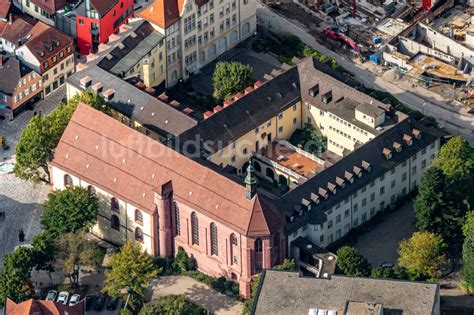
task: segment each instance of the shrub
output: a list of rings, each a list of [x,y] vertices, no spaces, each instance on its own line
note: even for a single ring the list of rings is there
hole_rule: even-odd
[[[206,315],[207,313],[206,309],[199,305],[193,303],[188,300],[185,296],[181,295],[171,295],[167,296],[163,296],[159,298],[159,302],[157,305],[149,304],[146,305],[140,310],[139,315],[179,315],[183,314],[190,315]]]
[[[196,264],[195,260],[193,256],[188,256],[188,255],[182,247],[179,247],[176,256],[173,261],[172,263],[172,267],[174,271],[178,272],[183,273],[187,271],[195,270]]]

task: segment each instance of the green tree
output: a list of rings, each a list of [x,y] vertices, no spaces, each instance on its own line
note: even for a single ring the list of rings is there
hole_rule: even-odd
[[[336,263],[336,267],[338,271],[345,275],[352,276],[360,276],[367,277],[370,273],[370,265],[365,257],[358,253],[358,252],[355,248],[348,246],[343,246],[338,249],[336,253],[337,257]]]
[[[68,274],[70,281],[73,286],[76,286],[78,282],[78,275],[76,271],[82,266],[98,267],[101,264],[103,257],[102,251],[97,246],[96,242],[87,239],[84,231],[76,231],[78,232],[63,234],[58,241],[58,256],[64,263],[64,269]]]
[[[406,269],[410,280],[415,280],[420,279],[433,281],[440,278],[443,270],[447,265],[447,259],[444,252],[446,248],[446,245],[441,236],[435,234],[430,232],[415,232],[410,239],[404,240],[400,243],[398,252],[399,252],[398,265]]]
[[[33,260],[36,270],[53,270],[52,263],[55,259],[55,257],[57,250],[55,242],[52,236],[47,232],[43,232],[33,237],[32,242],[32,246]]]
[[[274,269],[278,270],[289,271],[296,271],[297,269],[296,263],[295,263],[294,259],[284,259],[284,261],[280,264],[275,266]]]
[[[23,131],[19,141],[16,147],[16,162],[14,171],[16,176],[22,179],[29,180],[36,182],[50,182],[50,177],[48,163],[54,158],[54,151],[58,144],[62,135],[74,112],[79,102],[82,102],[106,113],[110,115],[110,108],[98,94],[87,91],[73,97],[68,104],[61,103],[53,112],[43,117],[36,116],[31,120]]]
[[[394,267],[377,267],[373,268],[371,272],[371,277],[373,278],[388,279],[407,279],[407,275],[405,269],[397,265],[392,266]]]
[[[449,182],[446,176],[440,167],[432,166],[423,174],[414,206],[416,221],[415,225],[418,231],[428,231],[442,236],[450,244],[456,243],[461,235],[461,229],[464,218],[464,211],[465,206],[461,203],[453,200],[453,192],[451,191]]]
[[[180,273],[183,273],[187,271],[195,270],[195,266],[196,264],[195,260],[193,256],[189,256],[181,246],[178,249],[177,253],[172,263],[172,269]]]
[[[191,302],[183,295],[169,295],[160,297],[157,305],[148,304],[143,307],[139,313],[139,315],[179,315],[183,314],[196,315],[206,315],[207,313],[206,309],[201,306]]]
[[[231,61],[233,62],[218,62],[215,68],[213,75],[214,97],[221,99],[226,99],[230,98],[240,91],[243,91],[247,87],[253,83],[253,70],[251,66],[243,64],[239,62]]]
[[[467,234],[463,244],[463,249],[462,253],[463,259],[463,264],[461,274],[463,282],[463,286],[471,293],[474,288],[474,228],[471,227],[467,232]]]
[[[474,229],[474,211],[468,211],[466,215],[465,220],[463,226],[463,233],[464,237],[467,237],[469,235],[470,231]]]
[[[437,163],[452,183],[452,190],[460,200],[466,200],[467,206],[472,209],[474,206],[474,150],[467,141],[458,136],[454,136],[445,144],[441,147],[437,161]]]
[[[110,106],[104,99],[101,95],[90,91],[85,91],[75,95],[68,101],[68,105],[72,106],[75,109],[79,103],[82,103],[90,106],[95,109],[100,111],[112,117],[112,111]]]
[[[44,210],[41,219],[41,224],[49,234],[56,236],[66,233],[73,232],[91,227],[96,222],[99,205],[97,197],[91,196],[85,188],[73,186],[62,190],[56,190],[50,193],[47,200],[44,205]]]
[[[17,247],[13,252],[5,256],[3,260],[3,267],[0,272],[0,306],[4,304],[4,298],[8,297],[16,302],[21,302],[32,297],[34,293],[33,287],[30,280],[31,272],[34,266],[33,252],[30,248],[24,247]]]
[[[129,241],[127,241],[118,253],[114,254],[110,259],[111,269],[105,272],[105,284],[103,290],[113,297],[117,297],[122,290],[126,289],[130,297],[132,305],[141,305],[147,287],[148,287],[150,279],[156,278],[161,271],[154,266],[152,257],[142,250],[141,245],[137,243],[134,244]]]

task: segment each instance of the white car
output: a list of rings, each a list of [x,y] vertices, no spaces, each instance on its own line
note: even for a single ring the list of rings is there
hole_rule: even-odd
[[[65,291],[61,291],[58,296],[57,303],[65,305],[67,305],[67,304],[69,297],[69,292]]]
[[[73,294],[70,299],[69,304],[69,306],[72,306],[76,304],[80,301],[80,295],[78,294]]]

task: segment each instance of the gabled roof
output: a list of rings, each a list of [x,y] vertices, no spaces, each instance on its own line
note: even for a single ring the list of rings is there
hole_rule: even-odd
[[[34,25],[22,18],[15,18],[12,23],[5,23],[2,34],[0,34],[4,39],[15,44],[15,45],[19,45],[20,40],[25,40],[29,36],[32,29]]]
[[[73,306],[69,306],[60,304],[52,301],[38,300],[30,299],[21,303],[16,303],[8,298],[7,297],[5,308],[5,315],[84,315],[84,301],[81,301],[77,304]]]
[[[3,19],[8,19],[8,14],[10,10],[11,4],[11,0],[3,0],[1,1],[0,2],[0,20]]]
[[[178,110],[147,93],[138,89],[134,86],[95,65],[74,74],[67,79],[68,83],[81,90],[90,90],[94,84],[101,82],[103,85],[103,91],[114,89],[115,93],[112,99],[108,102],[113,109],[130,118],[140,123],[147,128],[156,132],[165,138],[169,135],[176,136],[193,127],[197,124],[197,121],[186,114]],[[81,87],[80,81],[87,76],[92,77],[92,84],[86,88]]]
[[[32,71],[32,70],[23,64],[18,60],[14,57],[7,57],[0,54],[0,92],[4,93],[11,96],[15,90],[18,84],[19,80],[27,74]]]
[[[74,1],[66,0],[31,0],[31,2],[47,12],[52,15],[57,11],[63,8],[68,4],[73,2]]]
[[[245,198],[245,187],[198,163],[104,114],[83,104],[79,105],[65,131],[55,152],[55,156],[50,165],[59,168],[126,201],[132,205],[150,213],[154,212],[154,192],[160,189],[162,185],[170,181],[173,188],[173,197],[180,202],[244,235],[264,235],[275,229],[278,224],[283,224],[281,216],[276,209],[271,206],[269,201],[257,195],[251,200]]]
[[[161,28],[165,29],[177,22],[182,12],[184,4],[184,0],[155,0],[152,4],[138,14],[138,15],[151,23],[156,25]]]
[[[27,41],[25,45],[31,52],[36,59],[41,63],[42,63],[58,53],[60,51],[73,44],[73,41],[71,37],[60,31],[56,28],[39,21],[33,28],[30,32],[34,35]],[[52,47],[51,52],[46,46],[48,45]],[[40,51],[43,52],[43,57],[40,52]],[[72,48],[71,54],[73,50]],[[65,56],[67,55],[65,52]]]
[[[107,14],[119,1],[115,0],[90,0],[93,7],[97,10],[101,17]]]

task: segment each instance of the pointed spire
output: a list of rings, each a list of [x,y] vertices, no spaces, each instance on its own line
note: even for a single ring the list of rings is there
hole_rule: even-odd
[[[256,192],[257,184],[257,179],[254,172],[254,168],[252,164],[251,162],[247,168],[247,176],[245,177],[246,193],[246,198],[250,200],[251,199],[253,198]]]

